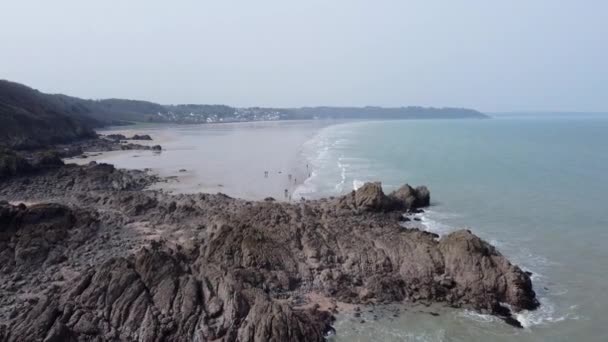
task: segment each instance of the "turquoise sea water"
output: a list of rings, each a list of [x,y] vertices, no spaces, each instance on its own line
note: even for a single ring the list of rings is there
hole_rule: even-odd
[[[454,120],[359,122],[335,125],[324,128],[303,146],[303,153],[314,169],[312,176],[296,190],[297,196],[316,197],[347,192],[366,181],[379,180],[390,190],[406,182],[415,185],[425,184],[431,189],[433,206],[421,216],[426,229],[443,234],[465,226],[497,246],[501,252],[525,269],[533,272],[533,283],[542,305],[538,311],[519,314],[525,329],[515,329],[496,319],[458,310],[444,310],[436,317],[410,309],[398,317],[369,319],[364,324],[348,316],[338,317],[336,341],[608,341],[608,247],[608,210],[606,199],[608,191],[608,115],[564,115],[559,117],[528,116],[495,118],[490,120]]]

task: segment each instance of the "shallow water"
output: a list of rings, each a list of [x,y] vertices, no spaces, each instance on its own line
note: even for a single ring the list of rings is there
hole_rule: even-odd
[[[287,200],[293,195],[293,191],[309,174],[301,154],[303,143],[313,137],[319,129],[328,125],[329,121],[284,121],[278,122],[225,123],[219,124],[187,125],[144,125],[120,127],[100,132],[105,134],[120,133],[130,137],[134,134],[150,134],[154,140],[146,143],[162,145],[163,150],[160,154],[150,151],[123,151],[109,152],[91,156],[86,159],[73,158],[67,162],[87,163],[92,160],[109,163],[121,168],[151,169],[162,177],[174,177],[167,183],[162,183],[156,186],[175,193],[218,192],[245,199],[262,199],[269,196],[281,200]],[[289,194],[285,198],[286,188]]]
[[[433,207],[421,217],[427,229],[442,234],[465,226],[496,246],[513,261],[534,274],[533,283],[542,304],[538,311],[521,313],[518,317],[526,328],[518,331],[493,318],[459,310],[443,310],[438,317],[413,311],[385,319],[367,320],[364,324],[345,316],[336,323],[336,341],[497,341],[608,341],[608,330],[604,314],[608,312],[608,250],[605,246],[608,236],[608,217],[604,198],[608,192],[608,116],[528,117],[506,117],[489,120],[457,120],[360,122],[331,126],[323,129],[304,145],[304,152],[315,171],[296,191],[300,196],[317,197],[347,192],[369,180],[381,180],[389,190],[407,182],[414,185],[425,184],[431,188]]]

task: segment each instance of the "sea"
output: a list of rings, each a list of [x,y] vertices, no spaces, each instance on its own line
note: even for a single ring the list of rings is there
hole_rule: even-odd
[[[302,146],[302,155],[312,165],[313,173],[296,191],[297,196],[318,197],[342,194],[357,188],[367,181],[381,181],[387,192],[405,183],[429,186],[432,196],[432,206],[420,216],[424,229],[443,235],[460,228],[467,228],[494,245],[512,261],[533,274],[533,285],[541,304],[538,310],[516,314],[524,328],[516,329],[493,317],[464,310],[413,308],[393,315],[378,308],[359,317],[350,314],[338,315],[333,341],[608,341],[608,141],[608,115],[575,113],[555,115],[531,114],[499,115],[487,120],[419,120],[354,122],[332,125],[322,129]]]
[[[125,167],[170,168],[183,191],[220,191],[236,197],[254,198],[269,196],[281,197],[285,188],[293,200],[341,195],[358,188],[367,181],[381,181],[386,192],[405,184],[429,186],[432,206],[419,215],[422,228],[441,235],[466,227],[495,246],[514,263],[532,273],[533,285],[541,304],[538,310],[516,314],[524,329],[517,329],[496,318],[466,310],[437,307],[386,307],[364,308],[360,318],[348,313],[338,314],[334,326],[336,333],[327,339],[336,341],[608,341],[608,114],[559,113],[495,115],[491,119],[451,120],[410,120],[335,122],[298,122],[177,126],[154,129],[150,132],[154,137],[166,134],[170,138],[160,143],[167,148],[161,154],[129,152],[103,156],[101,160]],[[297,183],[285,174],[292,174],[300,179]]]

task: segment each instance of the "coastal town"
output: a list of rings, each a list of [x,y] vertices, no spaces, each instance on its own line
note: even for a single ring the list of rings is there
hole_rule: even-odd
[[[244,108],[236,108],[225,106],[203,105],[187,105],[183,106],[175,106],[166,112],[158,112],[155,119],[162,122],[193,123],[207,123],[230,122],[267,121],[274,121],[287,118],[285,111],[271,108],[262,108],[258,107]]]

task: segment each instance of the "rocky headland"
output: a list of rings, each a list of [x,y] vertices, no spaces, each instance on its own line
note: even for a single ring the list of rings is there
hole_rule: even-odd
[[[50,95],[6,81],[0,82],[0,280],[0,341],[323,341],[332,330],[333,314],[349,305],[440,303],[452,307],[463,307],[503,317],[510,324],[519,325],[510,313],[539,306],[528,274],[512,264],[493,247],[465,229],[442,237],[418,229],[402,215],[430,205],[429,189],[405,185],[387,196],[379,183],[369,183],[346,196],[311,201],[279,202],[271,198],[261,201],[248,201],[219,194],[172,195],[161,190],[146,190],[153,184],[166,181],[146,170],[120,170],[111,165],[92,162],[84,165],[64,164],[64,157],[88,158],[96,152],[128,150],[163,150],[147,135],[98,135],[92,129],[123,117],[110,115],[119,106],[124,113],[139,109],[149,112],[158,105],[119,100],[104,102],[85,101],[61,95]],[[407,114],[418,113],[418,109],[400,109],[395,115]]]
[[[0,187],[0,289],[0,341],[322,341],[332,330],[333,315],[341,302],[359,305],[437,303],[496,315],[517,326],[511,312],[535,309],[538,305],[529,275],[508,261],[495,248],[465,229],[440,237],[404,223],[403,214],[430,205],[429,189],[406,185],[387,195],[379,183],[370,183],[342,197],[300,202],[248,201],[217,194],[174,195],[145,189],[151,184],[162,180],[146,171],[121,170],[106,164],[66,165],[53,154],[36,160],[13,151],[4,151]]]

